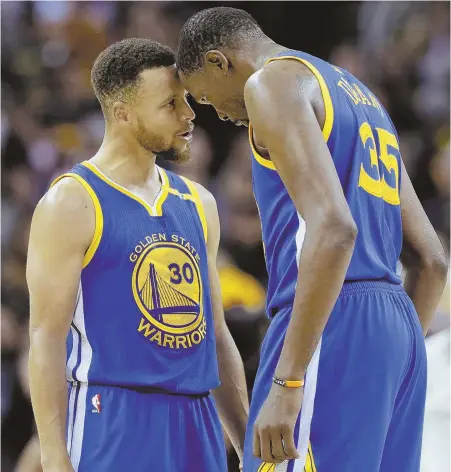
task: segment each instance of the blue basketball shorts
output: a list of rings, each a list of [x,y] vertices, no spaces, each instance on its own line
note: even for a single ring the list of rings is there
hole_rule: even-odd
[[[69,389],[67,424],[67,447],[75,472],[227,472],[227,464],[223,433],[213,398],[209,396],[197,398],[156,393],[142,393],[124,388],[105,386],[94,386],[83,384],[72,384]]]
[[[281,351],[292,308],[281,310],[272,320],[262,346],[260,363],[253,391],[244,452],[244,472],[419,472],[426,387],[426,352],[421,326],[413,303],[401,286],[380,282],[345,283],[306,372],[303,403],[294,431],[294,440],[301,458],[277,464],[264,463],[252,455],[253,425],[272,385],[272,379]]]

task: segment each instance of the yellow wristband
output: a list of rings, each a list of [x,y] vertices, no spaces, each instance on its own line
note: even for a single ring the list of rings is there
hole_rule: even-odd
[[[284,380],[274,376],[273,378],[273,382],[280,386],[290,388],[299,388],[304,386],[304,380]]]

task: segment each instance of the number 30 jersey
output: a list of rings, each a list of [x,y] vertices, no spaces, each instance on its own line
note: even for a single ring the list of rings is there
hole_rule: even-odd
[[[346,277],[346,281],[368,280],[383,280],[396,284],[402,283],[396,271],[402,243],[402,230],[400,206],[401,162],[397,133],[387,112],[379,101],[367,87],[347,71],[305,53],[296,51],[288,51],[269,60],[297,60],[303,63],[316,77],[321,89],[325,110],[325,122],[323,128],[323,136],[326,141],[347,201],[358,228],[358,234],[354,252]],[[298,273],[298,264],[306,229],[304,220],[297,212],[280,177],[271,161],[258,154],[253,144],[253,133],[250,125],[249,134],[253,157],[253,188],[261,219],[266,261],[269,277],[267,308],[270,317],[282,307],[293,303]]]
[[[88,161],[74,167],[70,172],[58,178],[74,178],[86,189],[94,204],[96,222],[93,240],[85,255],[76,305],[67,344],[67,380],[94,384],[130,387],[153,387],[176,393],[199,394],[217,387],[219,383],[208,272],[206,244],[207,227],[201,201],[193,183],[174,174],[157,167],[162,184],[160,192],[152,206],[111,180]]]

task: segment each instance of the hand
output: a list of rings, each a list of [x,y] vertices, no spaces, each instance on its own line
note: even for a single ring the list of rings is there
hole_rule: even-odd
[[[274,384],[271,389],[268,396],[261,409],[254,426],[253,437],[253,455],[261,459],[266,462],[278,463],[292,459],[297,459],[299,456],[294,443],[294,432],[295,424],[301,408],[303,397],[303,388],[288,388],[279,386]]]

